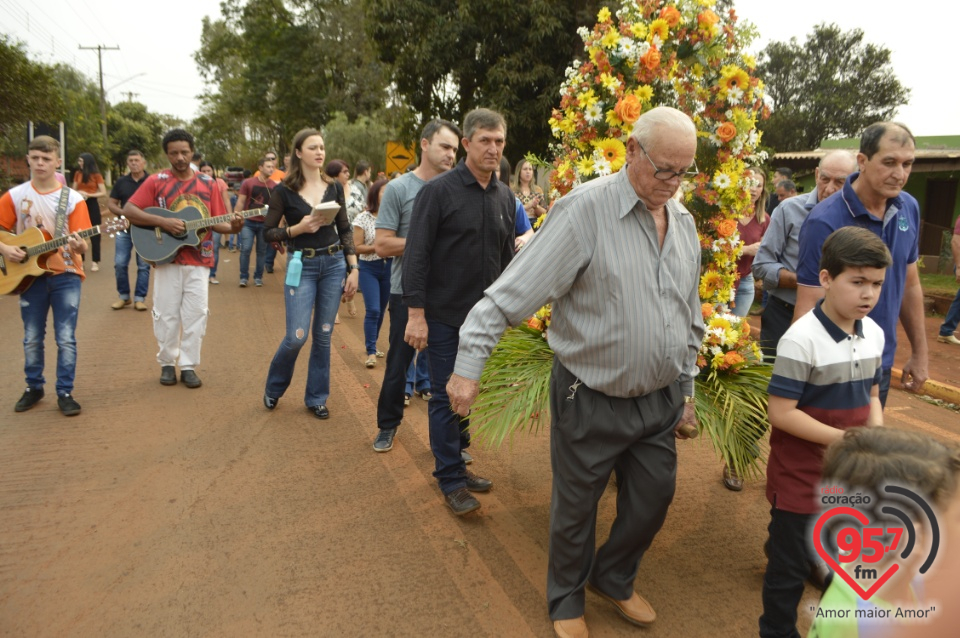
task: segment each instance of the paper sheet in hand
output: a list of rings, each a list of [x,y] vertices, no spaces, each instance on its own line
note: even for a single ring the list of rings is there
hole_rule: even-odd
[[[332,223],[340,209],[340,204],[335,201],[331,201],[327,202],[324,202],[315,206],[312,211],[312,215],[321,218],[323,225],[328,225]]]

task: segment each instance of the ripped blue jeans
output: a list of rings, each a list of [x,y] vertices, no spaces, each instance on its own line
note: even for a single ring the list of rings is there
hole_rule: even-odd
[[[25,377],[27,386],[37,389],[44,387],[44,344],[48,313],[52,308],[55,339],[58,347],[56,392],[60,396],[73,392],[77,355],[75,331],[77,322],[81,292],[81,279],[79,275],[68,273],[38,277],[20,297],[20,307],[24,328]]]
[[[304,258],[301,279],[298,287],[283,286],[286,314],[286,333],[270,365],[265,388],[266,395],[272,398],[281,398],[290,384],[299,352],[306,342],[309,332],[312,336],[304,401],[307,407],[325,405],[329,397],[330,377],[331,336],[342,293],[346,272],[346,262],[342,254]]]

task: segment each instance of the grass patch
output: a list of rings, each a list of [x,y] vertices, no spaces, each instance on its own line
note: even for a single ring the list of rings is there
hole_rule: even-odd
[[[928,295],[932,294],[942,296],[953,297],[956,293],[958,288],[958,284],[954,275],[950,274],[920,274],[921,283],[924,293]]]

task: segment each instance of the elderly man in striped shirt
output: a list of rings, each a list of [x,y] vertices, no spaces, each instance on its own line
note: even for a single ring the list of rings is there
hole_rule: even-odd
[[[588,636],[584,615],[586,585],[614,604],[627,620],[642,627],[656,620],[654,609],[632,589],[641,558],[663,523],[675,490],[677,429],[684,424],[695,424],[693,400],[696,359],[704,331],[698,294],[700,249],[693,216],[672,198],[685,175],[695,174],[696,129],[688,116],[672,108],[658,107],[640,117],[627,144],[627,164],[621,172],[586,183],[556,202],[542,228],[471,311],[461,329],[458,359],[447,389],[453,410],[465,416],[478,393],[478,380],[490,352],[507,325],[516,325],[547,302],[554,304],[549,341],[556,354],[551,383],[551,458],[553,474],[547,597],[550,616],[558,636]],[[597,551],[594,546],[597,504],[615,468],[621,475],[616,517],[606,543]]]

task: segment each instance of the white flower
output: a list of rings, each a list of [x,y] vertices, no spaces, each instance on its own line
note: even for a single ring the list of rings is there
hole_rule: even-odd
[[[729,176],[724,173],[719,173],[714,177],[713,182],[717,189],[724,189],[729,188],[731,184],[731,180]]]
[[[650,48],[650,44],[645,41],[643,41],[636,45],[636,52],[639,58],[645,55]]]
[[[663,44],[662,40],[659,35],[654,35],[651,42],[651,45],[659,49],[662,48],[662,44]]]
[[[739,104],[743,96],[743,92],[740,88],[736,87],[731,87],[727,92],[727,101],[731,104]]]
[[[577,33],[579,37],[585,41],[586,41],[589,35],[589,31],[588,30],[585,26],[582,26],[577,29]]]
[[[585,119],[592,124],[598,122],[603,118],[604,114],[603,110],[599,103],[593,103],[585,109]]]
[[[598,157],[595,153],[594,160],[594,168],[598,176],[605,176],[611,174],[612,170],[610,162],[603,156]]]
[[[618,53],[621,57],[628,58],[632,58],[636,56],[637,48],[636,44],[632,39],[624,37],[620,40]]]

